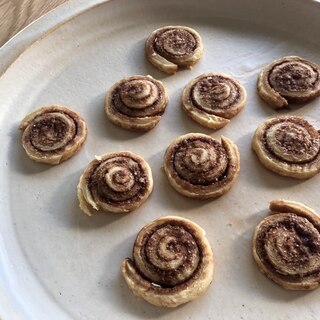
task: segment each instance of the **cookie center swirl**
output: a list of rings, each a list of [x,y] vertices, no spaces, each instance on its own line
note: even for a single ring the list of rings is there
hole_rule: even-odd
[[[292,217],[286,215],[284,219],[279,221],[268,230],[265,236],[264,245],[264,250],[269,261],[278,272],[284,275],[298,276],[302,276],[320,271],[320,235],[318,230],[305,218],[296,216]]]
[[[284,122],[275,124],[269,128],[266,134],[266,139],[268,146],[273,153],[281,159],[293,163],[300,163],[307,162],[312,160],[316,157],[320,150],[320,139],[319,135],[315,132],[309,132],[308,128],[296,123],[288,122]]]
[[[209,113],[212,113],[218,110],[227,109],[231,107],[236,103],[239,98],[239,93],[236,85],[230,79],[224,78],[220,76],[209,76],[197,82],[194,86],[192,92],[192,99],[197,107]]]
[[[164,32],[156,38],[155,43],[155,50],[163,56],[168,58],[173,57],[179,57],[188,55],[192,54],[197,44],[196,40],[192,34],[186,30],[180,29],[172,29]]]
[[[124,156],[120,156],[109,159],[103,162],[96,168],[91,177],[89,184],[89,188],[95,201],[107,202],[112,204],[121,202],[132,201],[134,198],[144,194],[146,190],[147,179],[144,172],[137,162],[130,158]]]
[[[108,187],[115,191],[120,192],[124,192],[129,190],[133,187],[134,183],[134,177],[130,170],[126,168],[118,166],[117,166],[110,168],[110,169],[106,174],[105,176]]]
[[[286,62],[281,64],[274,67],[269,76],[269,81],[274,90],[285,96],[291,93],[302,93],[313,89],[317,80],[319,79],[319,73],[315,70],[309,65],[303,62]]]
[[[159,228],[152,233],[146,242],[145,247],[146,264],[141,269],[142,273],[153,282],[163,286],[173,286],[185,282],[190,278],[197,268],[200,260],[200,255],[198,247],[192,235],[181,226],[166,225]]]
[[[181,178],[193,184],[203,184],[205,185],[210,184],[216,181],[221,177],[222,177],[227,167],[228,161],[226,152],[219,142],[215,141],[206,142],[199,140],[183,143],[177,150],[174,157],[174,165],[177,172]]]
[[[30,139],[32,144],[36,149],[47,152],[57,150],[67,145],[73,138],[76,133],[76,126],[72,118],[67,115],[63,113],[45,113],[45,114],[38,116],[33,122],[30,134]]]
[[[198,172],[204,171],[209,169],[211,161],[212,162],[216,162],[216,154],[207,150],[203,148],[198,147],[190,150],[187,152],[185,157],[183,160],[185,167],[191,171]]]
[[[128,107],[136,109],[142,109],[152,105],[157,101],[159,93],[157,87],[151,82],[147,80],[132,80],[125,83],[121,89],[120,94],[122,100],[124,104]]]
[[[224,100],[228,98],[231,92],[231,90],[229,86],[227,84],[223,83],[220,83],[218,84],[212,88],[211,93],[212,99],[217,100]]]

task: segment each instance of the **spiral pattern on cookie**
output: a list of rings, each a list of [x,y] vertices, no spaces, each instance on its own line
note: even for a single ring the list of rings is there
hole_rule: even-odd
[[[212,198],[220,196],[230,189],[238,176],[240,168],[240,157],[236,145],[228,139],[224,137],[221,138],[221,143],[209,136],[204,134],[195,134],[191,133],[180,137],[173,141],[166,151],[164,161],[164,169],[171,185],[180,193],[191,198],[204,199]]]
[[[122,272],[129,286],[135,295],[139,296],[151,303],[159,306],[174,307],[178,305],[194,299],[204,292],[212,281],[213,267],[213,262],[212,251],[208,242],[205,237],[205,232],[197,225],[189,220],[177,217],[164,217],[154,221],[143,228],[139,233],[136,239],[133,249],[133,259],[126,259],[122,264]]]
[[[302,179],[312,177],[320,171],[320,134],[312,125],[302,118],[290,116],[281,116],[266,121],[257,128],[253,140],[253,148],[257,154],[260,161],[269,169],[282,175]]]
[[[304,290],[313,289],[319,285],[320,281],[320,218],[314,211],[298,203],[282,200],[275,200],[270,204],[270,208],[274,210],[274,214],[266,218],[257,226],[254,237],[254,257],[262,271],[271,279],[288,289],[297,290]]]
[[[86,214],[91,215],[97,210],[108,212],[118,212],[122,213],[129,212],[139,207],[149,196],[153,187],[153,183],[151,170],[148,164],[142,157],[130,152],[112,152],[104,155],[93,160],[88,166],[81,177],[78,186],[78,198],[80,203],[80,207]]]
[[[320,67],[314,63],[296,56],[287,56],[275,61],[263,69],[259,76],[258,85],[258,90],[261,97],[272,107],[277,109],[288,105],[288,102],[299,103],[309,101],[319,96],[320,96]]]
[[[190,81],[185,88],[182,95],[182,107],[190,117],[203,126],[214,129],[218,129],[223,127],[228,124],[230,119],[239,113],[244,107],[246,100],[246,92],[243,86],[236,80],[226,75],[217,73],[205,73]]]
[[[167,26],[154,31],[146,41],[146,55],[149,61],[160,70],[169,74],[175,73],[179,67],[184,67],[184,68],[193,66],[201,57],[203,52],[203,47],[200,35],[194,30],[190,28],[182,26]]]
[[[105,110],[107,117],[115,124],[126,129],[138,131],[146,131],[155,127],[159,122],[168,102],[168,96],[165,88],[161,82],[156,80],[150,76],[134,76],[125,78],[114,84],[106,96],[105,105]]]
[[[23,131],[22,140],[23,147],[30,158],[38,162],[53,164],[58,164],[70,158],[78,151],[85,141],[87,133],[87,129],[85,121],[75,112],[65,107],[59,106],[45,106],[31,113],[24,118],[18,128]]]

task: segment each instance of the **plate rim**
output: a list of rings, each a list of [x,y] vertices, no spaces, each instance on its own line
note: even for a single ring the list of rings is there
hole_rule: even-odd
[[[44,38],[64,24],[80,15],[105,3],[113,1],[111,0],[90,0],[90,3],[86,0],[68,0],[68,1],[51,10],[34,21],[22,29],[5,43],[0,48],[0,79],[15,61],[31,46]]]

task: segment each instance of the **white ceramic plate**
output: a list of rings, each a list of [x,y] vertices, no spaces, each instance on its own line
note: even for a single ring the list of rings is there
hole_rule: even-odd
[[[0,50],[1,71],[0,86],[0,136],[1,142],[0,165],[0,316],[3,320],[126,319],[294,319],[318,319],[320,312],[320,292],[288,292],[273,283],[260,273],[251,256],[251,238],[254,227],[266,215],[269,201],[279,197],[300,201],[320,211],[319,198],[320,175],[304,182],[276,176],[260,165],[250,147],[252,135],[258,124],[277,113],[264,104],[257,95],[255,86],[258,73],[265,64],[283,55],[299,55],[316,62],[320,63],[320,2],[293,0],[234,1],[178,0],[115,0],[110,2],[96,1],[73,1],[59,8],[26,29]],[[134,239],[140,228],[148,222],[163,215],[179,215],[192,220],[204,227],[213,248],[216,262],[214,281],[206,294],[197,300],[175,309],[161,309],[134,298],[119,273],[119,266],[124,257],[130,256]],[[169,185],[161,167],[164,151],[172,139],[188,132],[205,132],[218,138],[223,134],[236,142],[241,152],[241,174],[233,189],[226,195],[214,201],[194,201],[178,195]],[[155,182],[154,192],[145,205],[132,214],[88,217],[79,211],[76,196],[76,187],[79,176],[87,164],[96,155],[115,150],[130,150],[140,154],[151,164]],[[18,124],[25,114],[42,105],[61,104],[77,109],[88,122],[89,135],[85,145],[75,157],[58,166],[52,167],[35,163],[28,158],[21,147]],[[159,125],[153,130],[144,134],[132,133],[111,125],[104,117],[103,102],[106,91],[119,78],[135,74],[150,74],[164,82],[169,91],[170,103]],[[192,78],[206,71],[221,71],[238,78],[248,90],[248,103],[244,110],[225,128],[213,133],[196,124],[180,110],[179,98],[184,85]],[[159,72],[146,61],[144,55],[144,42],[149,33],[159,26],[179,24],[194,27],[202,36],[205,47],[204,56],[194,68],[169,76]],[[320,128],[319,113],[320,99],[299,108],[293,108],[285,113],[303,116]],[[101,2],[99,6],[88,8]]]

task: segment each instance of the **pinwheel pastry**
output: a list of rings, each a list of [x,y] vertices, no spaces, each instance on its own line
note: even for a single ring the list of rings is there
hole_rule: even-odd
[[[261,72],[258,79],[258,91],[261,98],[274,109],[282,108],[288,105],[289,102],[296,103],[301,103],[309,101],[319,96],[320,96],[320,66],[314,63],[296,56],[286,56],[273,62],[265,67]]]
[[[107,95],[105,101],[105,111],[108,119],[117,125],[123,128],[136,131],[147,131],[155,127],[160,120],[168,103],[168,96],[165,88],[161,82],[149,76],[144,76],[138,75],[125,78],[119,81],[112,86]]]
[[[269,278],[283,287],[290,290],[311,290],[317,288],[320,282],[320,217],[311,209],[302,204],[296,202],[283,200],[274,200],[270,204],[271,215],[262,220],[255,230],[253,240],[253,256],[260,270]]]
[[[145,160],[141,157],[131,152],[126,151],[124,152],[116,152],[108,153],[98,157],[89,164],[80,178],[77,189],[77,193],[80,207],[84,212],[90,216],[100,210],[106,212],[115,212],[124,213],[132,211],[142,205],[149,196],[153,188],[153,182],[151,169]]]
[[[253,137],[252,146],[262,164],[270,170],[281,175],[301,179],[309,178],[317,174],[320,170],[320,134],[312,125],[302,118],[293,116],[282,116],[270,119],[261,124],[257,129]]]
[[[199,199],[203,199],[214,198],[222,195],[228,191],[235,182],[239,174],[240,168],[240,157],[237,146],[231,141],[225,137],[221,137],[221,143],[208,135],[196,133],[191,133],[179,137],[172,142],[166,151],[164,159],[164,169],[170,183],[175,190],[188,197]]]
[[[203,126],[214,129],[218,129],[223,127],[229,123],[231,118],[238,114],[243,108],[246,102],[246,90],[238,81],[229,76],[222,74],[210,72],[211,73],[205,73],[190,81],[185,88],[182,95],[182,108],[191,118]]]
[[[138,234],[133,247],[133,259],[128,258],[123,261],[121,265],[121,270],[123,277],[135,296],[142,298],[152,304],[157,306],[168,307],[175,307],[197,298],[207,290],[213,278],[214,263],[212,251],[209,243],[205,236],[205,231],[196,224],[189,220],[183,218],[172,216],[166,216],[158,219],[148,224]]]
[[[153,31],[147,40],[145,48],[147,58],[155,67],[164,72],[169,74],[173,74],[180,68],[190,68],[201,58],[203,51],[203,44],[200,35],[194,30],[188,27],[182,26],[166,26]]]
[[[56,165],[72,157],[82,146],[87,136],[87,127],[85,122],[78,113],[62,106],[45,106],[27,115],[22,121],[19,128],[23,133],[22,136],[22,144],[28,156],[35,161],[49,164]]]

